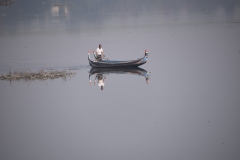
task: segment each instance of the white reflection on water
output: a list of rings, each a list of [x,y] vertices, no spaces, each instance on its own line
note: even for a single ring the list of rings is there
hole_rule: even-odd
[[[52,16],[59,16],[59,6],[53,6],[51,12],[52,10]]]

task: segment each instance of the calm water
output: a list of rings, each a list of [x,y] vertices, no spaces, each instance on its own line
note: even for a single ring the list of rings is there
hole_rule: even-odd
[[[98,159],[153,160],[166,159],[223,160],[227,159],[236,160],[240,159],[240,117],[240,44],[240,3],[236,1],[205,0],[198,1],[136,0],[121,0],[61,1],[55,0],[35,1],[16,1],[10,6],[0,6],[0,74],[10,71],[37,71],[41,69],[72,70],[76,72],[75,76],[66,80],[60,79],[28,82],[22,81],[0,81],[0,160],[35,160],[50,159],[55,160],[78,159],[87,160]],[[126,60],[139,58],[143,56],[145,48],[149,50],[149,61],[138,70],[125,70],[95,71],[92,76],[93,70],[88,66],[87,51],[97,48],[100,42],[108,59]],[[105,77],[103,90],[94,82],[96,75]]]

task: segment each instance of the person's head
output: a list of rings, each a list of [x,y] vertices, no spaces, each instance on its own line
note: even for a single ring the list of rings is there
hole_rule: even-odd
[[[99,49],[103,48],[102,47],[101,43],[100,45],[99,43]]]
[[[101,90],[105,89],[103,88],[105,87],[101,86]]]

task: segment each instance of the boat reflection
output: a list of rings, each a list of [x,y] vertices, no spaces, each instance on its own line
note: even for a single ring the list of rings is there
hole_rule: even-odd
[[[91,70],[89,72],[89,84],[92,84],[91,77],[95,75],[94,84],[95,85],[97,84],[101,89],[102,91],[104,88],[106,77],[107,75],[114,74],[129,74],[133,75],[144,76],[147,84],[149,83],[149,79],[150,73],[143,69],[138,67],[134,67],[136,68],[91,68]]]

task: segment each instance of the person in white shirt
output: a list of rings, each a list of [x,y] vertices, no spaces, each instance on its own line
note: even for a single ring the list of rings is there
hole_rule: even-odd
[[[100,43],[99,46],[96,50],[96,54],[97,60],[102,60],[103,57],[105,57],[102,46]]]

